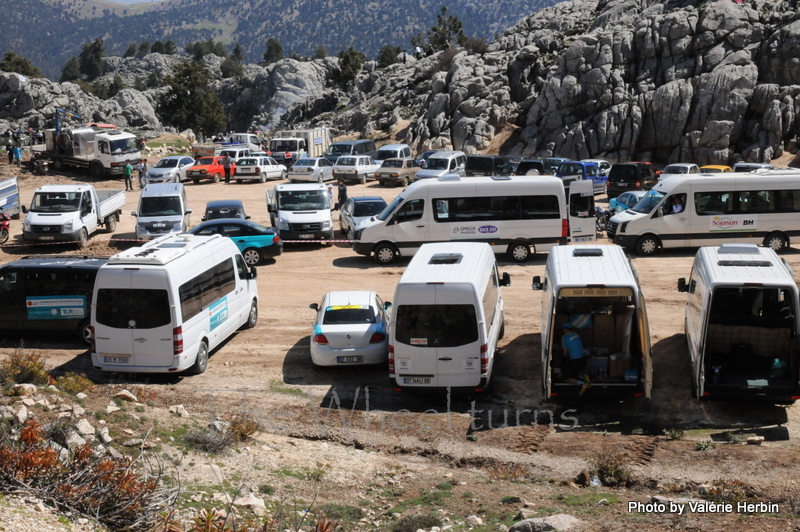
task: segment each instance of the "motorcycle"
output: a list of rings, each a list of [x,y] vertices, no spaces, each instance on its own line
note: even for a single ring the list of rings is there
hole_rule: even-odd
[[[47,174],[48,170],[48,162],[46,161],[36,159],[26,162],[29,172],[41,175]]]
[[[595,206],[596,231],[601,232],[606,231],[608,222],[614,213],[610,210]]]
[[[9,240],[10,232],[10,219],[9,214],[3,213],[0,216],[0,245],[5,244]]]

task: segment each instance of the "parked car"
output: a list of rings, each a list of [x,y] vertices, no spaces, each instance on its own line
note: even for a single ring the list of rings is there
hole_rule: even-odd
[[[607,175],[610,169],[611,165],[607,160],[597,159],[585,159],[581,162],[589,162],[596,163],[604,174]]]
[[[236,169],[235,180],[239,181],[247,179],[256,179],[264,183],[268,178],[280,179],[284,179],[288,176],[288,171],[285,165],[277,163],[273,158],[266,156],[252,156],[242,158],[236,161]]]
[[[338,180],[341,179],[345,181],[357,181],[364,185],[367,181],[368,177],[372,178],[381,165],[377,163],[369,156],[343,156],[338,158],[334,165],[332,170],[333,178]]]
[[[314,157],[312,158],[302,158],[293,164],[288,173],[288,177],[291,183],[300,181],[309,182],[321,182],[333,179],[332,164],[329,160],[323,157]]]
[[[387,205],[386,201],[382,198],[377,196],[365,196],[361,197],[349,197],[341,208],[339,217],[340,225],[340,231],[352,239],[353,234],[359,223],[382,212]]]
[[[555,175],[565,181],[565,191],[567,188],[567,180],[571,178],[579,180],[591,180],[593,185],[593,192],[595,195],[605,193],[608,178],[600,169],[598,164],[593,162],[573,161],[561,163]]]
[[[373,158],[375,162],[379,164],[388,159],[395,158],[404,159],[411,158],[411,148],[406,144],[389,144],[381,147]]]
[[[726,165],[706,165],[699,168],[700,173],[731,173],[732,171],[731,167]]]
[[[644,190],[640,190],[636,191],[631,191],[625,192],[616,197],[609,200],[609,210],[615,214],[619,212],[622,212],[636,205],[648,192]]]
[[[461,151],[439,151],[428,158],[426,166],[418,171],[415,176],[416,180],[432,178],[436,179],[448,174],[456,174],[465,178],[466,155]]]
[[[281,254],[283,250],[283,243],[277,233],[271,228],[267,228],[255,222],[238,218],[226,218],[205,221],[188,231],[189,234],[207,236],[218,234],[229,237],[234,243],[242,254],[245,261],[250,266],[258,264],[266,257],[274,257]]]
[[[658,181],[657,177],[654,172],[652,165],[640,162],[629,162],[627,163],[617,163],[612,166],[608,175],[607,194],[610,199],[618,196],[625,191],[634,190],[650,190]]]
[[[384,160],[380,168],[375,172],[374,176],[378,181],[381,186],[394,185],[401,185],[404,187],[408,185],[410,181],[413,181],[416,173],[419,169],[419,167],[414,159],[401,159],[393,158]]]
[[[202,220],[203,221],[226,218],[250,219],[250,216],[246,214],[241,200],[215,200],[207,203]]]
[[[467,155],[466,160],[465,173],[467,177],[478,176],[510,175],[515,166],[508,157],[496,155]]]
[[[544,159],[545,164],[548,169],[552,171],[553,175],[554,175],[558,168],[562,163],[570,161],[570,159],[561,157],[549,157]]]
[[[189,156],[169,156],[161,159],[152,167],[147,172],[147,183],[155,183],[172,182],[177,183],[186,180],[186,172],[196,161]]]
[[[528,175],[543,175],[554,174],[554,172],[549,172],[543,160],[539,159],[522,159],[516,166],[512,174],[521,176]]]
[[[733,168],[733,172],[748,172],[760,170],[770,170],[774,168],[771,164],[765,163],[756,163],[740,162],[734,164]]]
[[[384,303],[376,292],[369,291],[341,291],[327,293],[319,304],[313,303],[309,307],[317,312],[313,325],[310,345],[311,359],[314,364],[320,366],[328,366],[360,364],[386,364],[388,357],[388,342],[387,331],[389,302]]]
[[[325,152],[324,157],[328,159],[331,164],[335,163],[338,158],[344,156],[356,156],[360,155],[373,157],[377,155],[377,149],[374,141],[369,139],[364,139],[360,140],[351,140],[338,142],[331,144]]]
[[[224,156],[214,156],[212,157],[202,157],[196,160],[193,166],[186,171],[187,179],[191,179],[195,184],[199,183],[200,179],[212,179],[215,183],[220,181],[224,175],[224,169],[223,164]],[[231,176],[235,175],[235,162],[231,169]]]
[[[663,171],[661,175],[663,177],[670,175],[676,175],[697,174],[699,173],[699,169],[698,165],[691,163],[673,163],[666,166]]]

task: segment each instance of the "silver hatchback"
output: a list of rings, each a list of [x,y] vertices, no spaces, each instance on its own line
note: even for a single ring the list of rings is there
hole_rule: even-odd
[[[161,159],[147,172],[147,183],[178,183],[186,180],[186,170],[196,162],[191,157],[185,156],[169,156]]]

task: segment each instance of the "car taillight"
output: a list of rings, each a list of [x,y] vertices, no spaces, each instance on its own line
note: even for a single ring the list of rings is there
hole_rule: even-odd
[[[380,178],[380,174],[376,172],[375,174],[374,172],[374,177],[378,178],[379,176]]]
[[[179,355],[183,353],[184,348],[184,344],[182,332],[182,327],[179,326],[173,329],[173,351],[174,355]]]
[[[388,350],[388,355],[389,373],[393,375],[395,372],[395,362],[394,349],[392,345],[389,345]]]
[[[562,219],[562,237],[568,237],[569,235],[569,220],[565,218],[566,219]]]
[[[273,244],[276,244],[280,242],[281,240],[279,235],[277,234],[274,235]]]
[[[90,346],[92,354],[97,352],[96,347],[95,334],[95,330],[94,326],[90,326],[89,328],[90,334]]]
[[[267,155],[269,156],[273,156],[273,152],[271,151],[267,151]]]
[[[261,171],[260,167],[256,167],[255,170],[256,173],[260,173]]]
[[[323,345],[327,345],[328,341],[325,335],[321,334],[314,335],[313,342],[319,344]]]
[[[640,181],[636,181],[635,184],[635,188],[640,189],[642,184]]]
[[[481,373],[483,374],[488,372],[489,362],[487,344],[482,344],[480,350],[480,359]]]
[[[371,337],[369,342],[370,344],[379,343],[384,341],[386,337],[386,335],[382,333],[374,333]]]
[[[400,177],[400,174],[399,173],[395,173],[390,176],[394,177]]]
[[[313,168],[309,168],[308,167],[307,172],[312,172],[314,171]]]

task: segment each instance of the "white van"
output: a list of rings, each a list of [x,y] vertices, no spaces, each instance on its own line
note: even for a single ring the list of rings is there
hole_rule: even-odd
[[[298,184],[286,183],[277,185],[272,189],[266,190],[266,200],[272,226],[279,230],[280,239],[285,241],[289,240],[328,241],[332,240],[334,232],[331,211],[331,199],[327,186],[320,183]]]
[[[147,184],[142,191],[137,211],[130,212],[136,219],[136,239],[141,240],[147,240],[160,237],[172,233],[181,233],[187,231],[189,227],[191,210],[188,206],[185,188],[182,183],[159,183],[155,184]]]
[[[384,160],[393,158],[402,159],[410,159],[412,155],[410,146],[406,144],[389,144],[383,146],[378,149],[377,153],[373,158],[376,163],[381,164]]]
[[[663,248],[694,247],[740,242],[761,244],[780,252],[790,245],[790,237],[800,236],[800,170],[772,170],[757,174],[734,173],[686,176],[671,176],[663,179],[634,207],[612,217],[607,226],[608,239],[616,244],[633,249],[643,255],[651,255]]]
[[[437,151],[428,158],[426,162],[425,168],[419,170],[415,177],[418,180],[433,178],[438,178],[450,174],[456,174],[462,177],[466,177],[466,153],[459,151]]]
[[[446,176],[438,179],[418,181],[410,185],[378,215],[359,224],[353,243],[354,251],[365,256],[373,254],[377,264],[390,264],[399,256],[411,256],[425,242],[458,241],[489,243],[495,253],[506,253],[514,261],[525,262],[532,253],[547,251],[554,246],[567,243],[569,235],[574,242],[587,242],[596,240],[592,181],[575,182],[571,188],[569,214],[566,204],[563,185],[560,179],[553,177],[539,177],[535,178],[508,176],[476,177],[462,180],[459,176]]]
[[[168,235],[112,256],[98,272],[94,288],[91,317],[93,331],[91,352],[94,368],[105,371],[159,373],[189,371],[198,375],[206,370],[209,353],[242,326],[253,328],[258,319],[256,272],[254,267],[248,268],[232,239],[222,236]]]
[[[424,244],[409,264],[396,288],[390,322],[389,368],[391,384],[394,391],[421,388],[450,388],[454,390],[484,391],[490,382],[497,343],[504,336],[504,319],[501,287],[510,285],[509,274],[498,275],[495,259],[489,246],[484,243],[450,243]]]
[[[800,398],[798,375],[800,360],[797,336],[800,327],[798,289],[789,265],[771,250],[750,244],[725,244],[718,247],[702,247],[697,252],[689,279],[678,279],[678,290],[687,293],[685,312],[685,332],[692,365],[692,395],[697,398],[732,398],[736,399],[761,398],[777,402],[793,402]]]
[[[650,396],[652,385],[652,356],[645,302],[633,264],[622,248],[611,245],[591,246],[560,246],[551,250],[546,264],[544,280],[537,276],[533,277],[533,290],[543,290],[541,309],[542,322],[541,335],[541,350],[543,391],[545,398],[584,395],[588,396],[605,395]],[[563,327],[566,323],[578,334],[587,353],[584,367],[577,372],[578,383],[554,377],[554,368],[563,368],[561,340]]]

